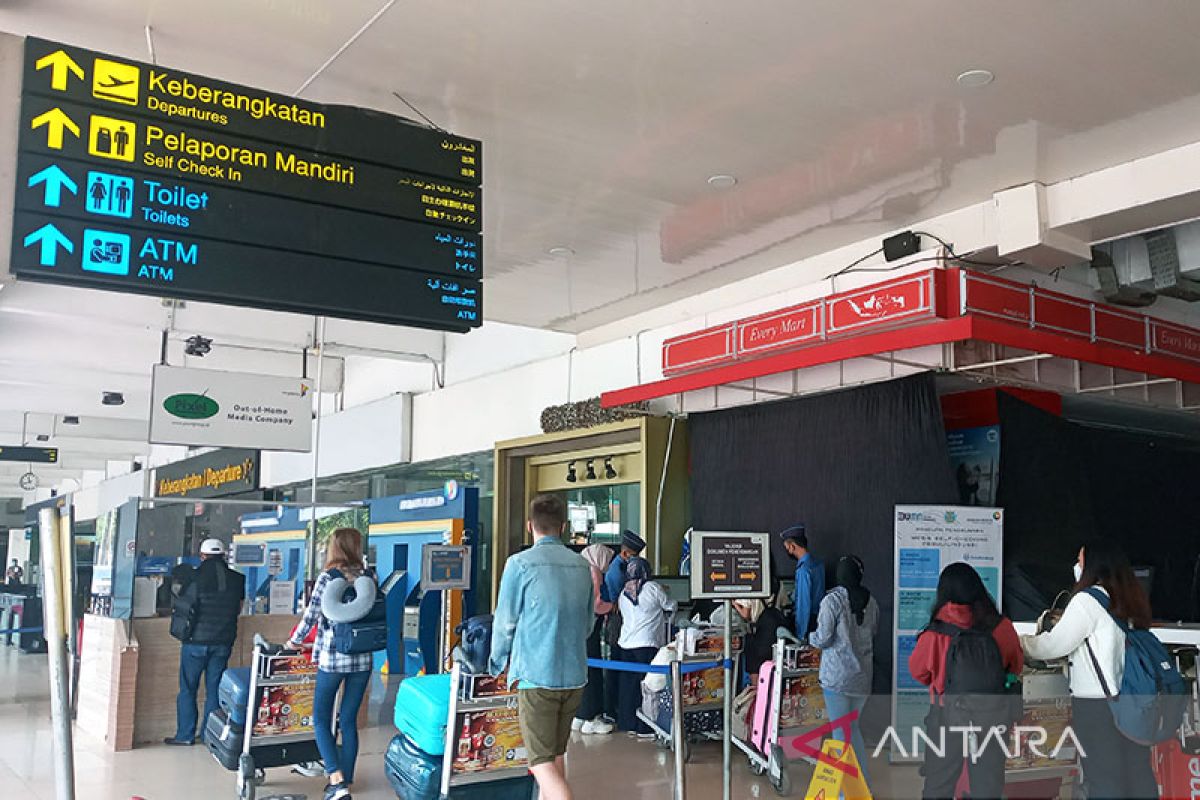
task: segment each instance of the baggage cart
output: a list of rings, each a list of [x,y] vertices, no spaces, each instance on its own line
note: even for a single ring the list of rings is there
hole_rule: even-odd
[[[206,721],[205,744],[219,764],[236,773],[236,790],[239,800],[254,800],[258,787],[264,783],[266,768],[297,765],[319,760],[313,724],[313,698],[317,671],[308,654],[285,650],[256,636],[250,669],[250,683],[245,719],[238,743],[237,724],[223,711],[217,711]]]

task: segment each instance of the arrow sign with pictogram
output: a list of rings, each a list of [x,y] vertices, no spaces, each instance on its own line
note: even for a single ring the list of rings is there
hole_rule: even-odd
[[[31,122],[31,127],[35,130],[41,127],[45,126],[47,130],[47,147],[54,149],[62,149],[64,142],[64,133],[69,130],[77,139],[81,134],[79,128],[70,117],[59,108],[55,108],[35,117]]]
[[[58,91],[67,91],[69,78],[72,74],[82,81],[86,78],[82,68],[64,51],[60,49],[37,60],[35,66],[36,70],[40,71],[48,67],[51,71],[51,89]]]
[[[75,196],[78,192],[77,184],[58,166],[53,164],[32,175],[28,180],[27,185],[31,188],[40,184],[44,186],[44,206],[58,208],[61,203],[62,192],[63,188]]]
[[[74,253],[74,243],[60,232],[54,224],[48,223],[25,237],[23,243],[26,248],[36,245],[40,245],[40,262],[42,266],[56,267],[57,262],[58,248],[62,248],[68,253]]]

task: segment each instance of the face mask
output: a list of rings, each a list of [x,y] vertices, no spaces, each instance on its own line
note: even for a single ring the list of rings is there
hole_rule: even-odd
[[[1083,569],[1079,562],[1075,562],[1073,565],[1073,574],[1076,582],[1078,583],[1081,579]]]

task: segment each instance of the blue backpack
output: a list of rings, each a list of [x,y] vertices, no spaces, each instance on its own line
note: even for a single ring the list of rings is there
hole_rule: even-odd
[[[1125,636],[1126,645],[1123,680],[1116,695],[1111,692],[1090,643],[1085,641],[1090,658],[1113,715],[1116,727],[1126,738],[1143,745],[1153,745],[1174,737],[1182,723],[1187,700],[1187,687],[1172,658],[1160,641],[1150,631],[1130,628],[1125,621],[1112,617]],[[1098,601],[1111,617],[1109,596],[1094,587],[1083,590]]]
[[[388,630],[385,598],[370,574],[365,574],[356,579],[355,584],[350,584],[339,570],[333,569],[329,571],[331,578],[322,601],[322,613],[333,634],[331,643],[334,651],[346,655],[370,653],[386,649]],[[365,595],[358,592],[360,588],[365,590]]]

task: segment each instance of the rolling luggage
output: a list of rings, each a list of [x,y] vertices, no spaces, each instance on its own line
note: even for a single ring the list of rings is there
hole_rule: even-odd
[[[240,726],[245,724],[247,711],[249,704],[250,668],[229,668],[223,673],[219,686],[219,706],[234,723]]]
[[[207,749],[224,768],[231,771],[237,771],[244,741],[244,726],[232,722],[223,710],[218,709],[211,714],[205,723],[203,740]],[[320,755],[314,738],[305,741],[282,744],[264,744],[251,747],[255,768],[263,769],[319,760]]]
[[[205,723],[203,739],[206,747],[213,756],[226,770],[236,771],[243,748],[244,726],[230,722],[228,716],[221,708],[212,712]]]
[[[403,734],[421,751],[431,756],[441,757],[444,751],[451,694],[451,676],[446,674],[413,677],[405,679],[398,690],[394,713],[395,726]]]
[[[751,729],[751,743],[759,752],[765,754],[769,752],[769,747],[773,742],[768,741],[773,721],[771,717],[777,713],[777,704],[773,696],[774,688],[774,675],[775,663],[767,660],[760,669]]]
[[[438,800],[440,793],[442,758],[425,753],[402,733],[392,738],[385,755],[385,769],[387,778],[400,800]]]

